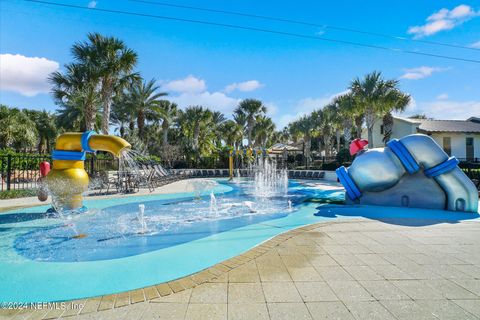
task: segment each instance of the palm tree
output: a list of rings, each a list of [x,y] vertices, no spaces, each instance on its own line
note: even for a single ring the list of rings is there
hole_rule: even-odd
[[[217,111],[212,112],[211,126],[212,124],[211,130],[213,131],[214,135],[213,141],[217,149],[221,149],[222,140],[221,133],[222,125],[226,120],[225,116],[222,112],[218,111]]]
[[[254,127],[252,132],[255,142],[255,146],[260,147],[269,147],[267,143],[275,132],[275,125],[272,120],[272,119],[266,116],[259,116]]]
[[[316,125],[314,118],[310,115],[311,116],[304,116],[294,122],[291,126],[291,131],[292,135],[301,136],[304,142],[304,147],[306,162],[306,166],[308,169],[310,162],[311,140],[313,131]]]
[[[372,148],[374,146],[373,139],[373,127],[378,116],[382,116],[387,112],[385,112],[391,105],[392,109],[395,104],[392,103],[392,92],[398,92],[398,80],[384,80],[380,72],[375,72],[366,75],[363,79],[356,78],[352,81],[350,88],[356,100],[356,104],[365,115],[365,120],[368,132],[369,147]]]
[[[232,146],[235,150],[240,147],[241,141],[243,137],[243,126],[237,123],[236,121],[232,120],[226,120],[222,125],[220,131],[224,141],[227,146]]]
[[[39,154],[46,153],[50,153],[51,142],[54,140],[57,134],[57,130],[55,121],[55,117],[46,111],[28,110],[23,110],[27,115],[35,124],[38,136],[38,141],[37,150]]]
[[[252,138],[252,134],[254,126],[259,116],[263,115],[267,110],[260,100],[252,99],[246,99],[241,101],[239,105],[234,112],[238,114],[243,114],[246,119],[246,125],[248,145],[249,147],[253,144]]]
[[[67,119],[64,124],[69,128],[68,121],[74,121],[77,127],[81,127],[82,130],[94,130],[97,118],[97,112],[100,106],[100,96],[97,90],[98,77],[92,66],[83,64],[73,63],[65,66],[66,70],[64,74],[58,71],[51,74],[48,80],[53,84],[52,93],[55,103],[59,106],[62,117]]]
[[[324,109],[330,109],[329,111],[331,115],[331,126],[335,133],[336,143],[336,150],[337,154],[340,150],[341,138],[341,131],[343,127],[343,119],[339,111],[339,105],[334,100],[333,102],[324,107]]]
[[[208,123],[212,120],[213,115],[211,111],[201,106],[191,106],[180,112],[179,120],[179,124],[183,131],[186,137],[190,139],[191,147],[196,156],[198,155],[199,147],[199,139],[201,130],[205,128]]]
[[[320,121],[317,122],[319,135],[323,138],[323,143],[325,152],[325,156],[327,157],[331,156],[331,142],[334,129],[333,124],[332,118],[334,117],[334,106],[330,105],[316,112],[320,112],[318,117]]]
[[[103,36],[98,33],[91,33],[87,35],[88,41],[74,43],[71,51],[76,61],[85,67],[92,70],[98,79],[99,92],[103,110],[102,127],[103,134],[108,134],[111,109],[114,96],[119,93],[133,80],[139,78],[138,74],[132,72],[137,60],[137,54],[132,50],[126,47],[124,42],[116,38]]]
[[[241,127],[242,132],[240,136],[239,136],[236,144],[238,148],[243,147],[243,141],[245,136],[244,131],[245,128],[247,123],[247,119],[246,115],[242,112],[234,112],[233,117],[233,119],[237,125]]]
[[[168,145],[168,134],[170,127],[175,121],[178,114],[178,112],[177,108],[178,108],[177,104],[171,102],[167,100],[161,100],[159,105],[162,111],[160,112],[160,116],[162,120],[162,146],[165,147]]]
[[[30,119],[25,111],[14,108],[9,108],[4,105],[0,105],[0,129],[0,148],[12,147],[18,150],[23,149],[30,149],[37,141],[37,137],[38,133],[36,129],[35,122]]]
[[[134,130],[134,124],[135,116],[127,101],[127,94],[120,94],[122,95],[117,95],[114,99],[112,106],[112,111],[110,119],[110,123],[116,126],[115,131],[119,132],[121,137],[125,138],[127,134],[125,129],[130,128],[130,134],[132,134]]]
[[[127,91],[126,98],[126,102],[128,106],[136,115],[138,131],[139,136],[142,137],[144,133],[145,121],[148,120],[152,120],[161,119],[161,114],[163,111],[159,98],[168,94],[161,92],[157,92],[160,87],[155,85],[155,79],[151,79],[149,82],[141,81],[135,81]]]
[[[380,112],[383,113],[383,121],[384,133],[383,142],[386,143],[390,140],[392,132],[393,126],[393,117],[392,112],[403,112],[411,100],[410,95],[404,93],[397,89],[394,89],[389,92],[385,98],[385,102],[382,106]]]
[[[346,148],[350,144],[352,133],[353,122],[355,115],[355,111],[356,113],[355,107],[354,98],[351,93],[349,93],[338,96],[334,101],[336,108],[337,117],[341,120],[343,129],[343,135],[345,146]]]

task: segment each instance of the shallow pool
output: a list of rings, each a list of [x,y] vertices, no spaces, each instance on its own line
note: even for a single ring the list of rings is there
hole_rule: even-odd
[[[0,214],[0,302],[41,302],[67,300],[108,294],[140,288],[179,278],[206,268],[237,255],[274,236],[302,225],[328,220],[353,217],[388,219],[393,223],[399,219],[411,219],[428,223],[451,222],[466,219],[476,219],[477,215],[428,210],[333,205],[323,203],[327,201],[339,202],[344,198],[344,190],[335,183],[304,182],[290,181],[288,185],[273,192],[259,192],[248,179],[231,183],[224,179],[216,179],[204,184],[202,191],[85,201],[90,212],[84,214],[56,217],[45,215],[46,206],[31,208]],[[139,205],[146,206],[142,217],[139,211]]]

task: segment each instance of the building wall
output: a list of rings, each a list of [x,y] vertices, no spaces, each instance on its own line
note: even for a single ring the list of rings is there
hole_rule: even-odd
[[[452,156],[455,156],[460,159],[466,158],[466,137],[474,137],[474,157],[480,159],[480,133],[473,134],[459,133],[433,133],[431,136],[439,145],[443,150],[443,137],[451,137],[451,148]],[[416,134],[418,125],[419,124],[411,123],[394,118],[394,122],[391,139],[399,139],[407,135]],[[375,148],[384,147],[383,138],[381,131],[382,120],[378,119],[375,123],[373,130],[373,140]],[[362,133],[362,139],[368,139],[368,133],[365,128]]]
[[[417,133],[417,124],[410,123],[394,118],[392,133],[391,139],[399,139],[407,135],[413,134]],[[385,145],[383,141],[383,135],[381,132],[382,123],[382,119],[377,119],[372,130],[373,134],[373,143],[375,148],[380,147],[384,147]],[[368,132],[365,128],[362,132],[362,139],[368,139]]]
[[[453,133],[434,133],[430,136],[443,148],[443,137],[451,137],[451,149],[452,155],[460,159],[466,158],[466,137],[474,137],[474,157],[480,159],[480,134]]]

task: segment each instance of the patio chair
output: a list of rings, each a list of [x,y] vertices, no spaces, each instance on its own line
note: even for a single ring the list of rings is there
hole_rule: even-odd
[[[216,169],[215,172],[215,176],[220,177],[222,176],[220,175],[222,175],[220,170],[218,169]]]
[[[295,171],[294,174],[294,178],[296,179],[300,178],[300,171]]]
[[[319,177],[320,172],[319,171],[315,171],[314,173],[313,171],[312,179],[318,179]]]
[[[319,172],[319,179],[321,179],[325,178],[325,172],[321,171],[323,172]]]
[[[303,179],[307,178],[306,177],[306,171],[302,170],[300,174],[300,178]]]
[[[306,175],[306,179],[312,179],[313,173],[312,171],[308,171]]]

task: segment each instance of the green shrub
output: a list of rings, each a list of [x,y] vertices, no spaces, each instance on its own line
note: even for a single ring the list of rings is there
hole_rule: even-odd
[[[31,189],[22,189],[20,190],[14,190],[4,191],[0,192],[0,199],[12,199],[16,198],[29,197],[36,196],[36,191]]]

